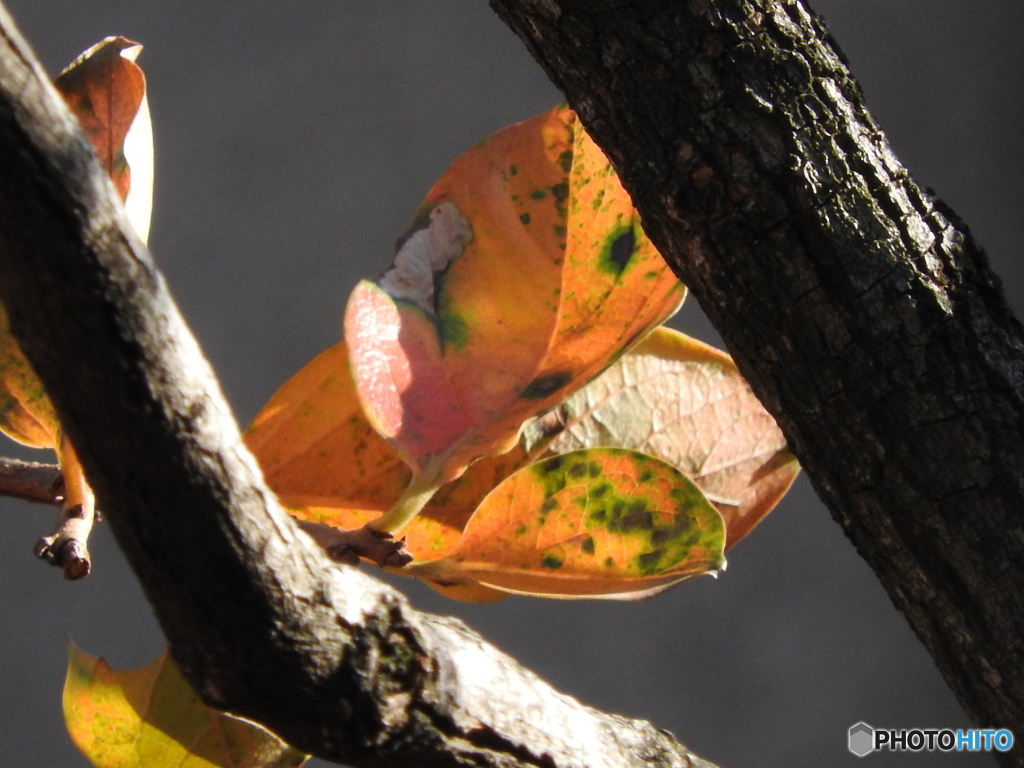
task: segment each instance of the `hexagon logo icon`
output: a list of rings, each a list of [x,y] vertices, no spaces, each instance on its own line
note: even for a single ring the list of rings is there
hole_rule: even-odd
[[[863,757],[874,751],[873,741],[873,735],[874,731],[873,727],[863,722],[858,722],[849,728],[848,735],[848,748],[851,753],[859,757]]]

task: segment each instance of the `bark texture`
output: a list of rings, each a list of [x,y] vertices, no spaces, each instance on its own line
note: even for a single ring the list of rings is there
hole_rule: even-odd
[[[129,224],[88,143],[0,5],[0,295],[20,344],[44,383],[117,538],[156,612],[181,671],[209,704],[260,721],[299,749],[354,766],[673,766],[710,766],[649,723],[598,712],[556,691],[455,620],[416,612],[394,590],[352,568],[334,565],[279,507],[247,450],[210,369],[176,309],[161,276]]]
[[[790,0],[491,0],[491,5],[527,44],[613,162],[639,210],[650,236],[716,326],[760,399],[775,416],[824,501],[921,639],[969,715],[978,725],[1024,731],[1024,435],[1024,337],[980,246],[954,213],[916,185],[869,114],[838,46],[805,2]],[[999,756],[1007,764],[1024,765],[1024,749]]]

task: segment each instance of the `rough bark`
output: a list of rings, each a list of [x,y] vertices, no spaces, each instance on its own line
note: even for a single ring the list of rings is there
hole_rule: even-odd
[[[760,399],[777,419],[820,495],[923,642],[969,715],[979,725],[1024,731],[1024,570],[1023,335],[981,248],[954,213],[915,184],[870,116],[838,46],[806,3],[790,0],[491,0],[491,5],[527,44],[613,162],[643,218],[647,232],[716,326]],[[1024,749],[1000,757],[1013,765],[1024,765]]]
[[[0,298],[8,309],[13,330],[48,391],[118,541],[148,596],[182,672],[208,703],[262,722],[299,749],[355,766],[708,766],[668,735],[645,722],[597,712],[556,691],[455,620],[416,612],[392,589],[353,568],[333,564],[279,507],[247,450],[210,369],[176,309],[161,276],[130,226],[87,142],[0,5]]]

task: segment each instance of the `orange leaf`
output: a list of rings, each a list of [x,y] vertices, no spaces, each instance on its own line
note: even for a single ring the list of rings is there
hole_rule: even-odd
[[[338,507],[339,503],[366,512],[355,519],[339,521],[342,528],[356,528],[388,509],[408,484],[411,473],[388,442],[377,433],[366,420],[352,382],[346,345],[339,343],[319,355],[282,386],[261,410],[245,433],[245,440],[260,464],[267,481],[286,507]],[[314,517],[305,517],[312,522],[327,522]]]
[[[124,142],[145,97],[145,78],[140,68],[124,54],[140,45],[121,37],[108,37],[83,53],[59,75],[54,84],[78,119],[123,200],[127,197],[131,182],[130,170],[124,155]]]
[[[602,151],[577,123],[571,171],[569,177],[569,202],[566,258],[562,276],[558,327],[543,363],[530,386],[540,396],[536,412],[542,412],[579,389],[677,310],[686,292],[642,230],[639,216]],[[549,387],[571,373],[571,385],[547,393]]]
[[[66,723],[73,742],[97,768],[286,768],[297,768],[306,762],[306,757],[257,724],[214,710],[204,704],[183,679],[165,652],[144,668],[122,671],[111,670],[102,659],[92,657],[71,646],[63,700]]]
[[[456,550],[440,560],[406,566],[409,573],[439,581],[469,579],[503,591],[549,597],[599,597],[615,599],[636,599],[653,595],[685,579],[724,568],[723,548],[725,532],[721,517],[692,482],[670,465],[638,452],[618,449],[590,449],[569,453],[529,465],[508,477],[484,499],[467,525]]]
[[[727,549],[735,545],[777,504],[800,470],[772,416],[765,411],[727,354],[678,332],[660,327],[584,389],[524,430],[524,441],[533,452],[560,453],[607,444],[637,450],[669,462],[693,480],[722,514],[727,526]]]
[[[373,521],[398,500],[412,473],[391,445],[372,428],[362,412],[351,378],[345,343],[340,343],[317,356],[279,389],[257,415],[245,433],[246,443],[260,464],[268,484],[295,519],[353,531]],[[510,454],[485,460],[457,481],[441,489],[404,533],[406,550],[417,560],[438,558],[453,549],[478,502],[501,479],[527,460],[519,447]],[[498,600],[505,595],[472,583],[430,584],[454,599],[478,602]]]
[[[428,578],[421,578],[424,582],[433,589],[448,598],[463,602],[478,603],[487,603],[496,602],[509,597],[510,593],[497,590],[471,580],[461,581],[450,580],[442,582],[432,580]],[[414,574],[401,574],[405,575],[416,575]]]
[[[394,439],[405,457],[418,469],[444,462],[453,445],[502,408],[543,355],[555,326],[563,251],[554,230],[565,222],[551,190],[565,183],[565,173],[557,161],[572,150],[572,128],[562,120],[545,115],[502,130],[458,158],[430,191],[410,231],[403,237],[392,268],[375,284],[364,282],[354,290],[346,313],[345,335],[350,345],[356,379],[367,415],[383,434]],[[452,479],[461,467],[455,466],[442,480]],[[466,395],[462,390],[469,384],[474,391]]]
[[[392,268],[374,284],[364,280],[351,295],[344,322],[357,388],[369,421],[396,446],[415,471],[414,492],[435,488],[458,477],[477,457],[500,453],[514,445],[522,422],[570,395],[676,308],[684,292],[641,231],[637,215],[603,155],[580,128],[572,111],[562,107],[499,132],[458,158],[430,192],[411,232],[402,240]],[[416,511],[412,508],[390,514],[383,529],[399,531]]]

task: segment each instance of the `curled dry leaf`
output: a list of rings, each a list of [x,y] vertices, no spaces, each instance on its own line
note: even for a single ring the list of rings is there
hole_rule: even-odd
[[[122,37],[107,37],[83,53],[58,76],[54,84],[80,123],[125,205],[133,226],[144,242],[148,235],[152,199],[153,163],[152,130],[146,93],[145,77],[140,67],[134,63],[143,46]]]
[[[576,451],[531,464],[513,473],[484,498],[469,521],[455,551],[438,560],[407,565],[414,575],[427,576],[442,585],[470,580],[507,592],[552,597],[635,599],[651,596],[693,576],[715,572],[724,567],[724,525],[720,516],[691,481],[667,463],[635,451],[605,448]]]
[[[97,768],[297,768],[306,762],[307,757],[288,746],[261,726],[212,709],[203,703],[183,679],[165,652],[145,667],[124,671],[111,670],[103,659],[92,657],[70,645],[68,669],[63,697],[65,720],[73,742]]]
[[[643,233],[637,215],[605,157],[584,132],[570,109],[562,107],[499,132],[458,158],[429,193],[411,230],[400,242],[393,267],[376,282],[363,281],[353,292],[346,311],[345,328],[357,389],[369,422],[395,446],[414,471],[408,503],[398,504],[379,524],[383,530],[400,531],[438,487],[458,477],[476,459],[511,449],[525,420],[546,410],[582,386],[677,308],[684,291]]]
[[[523,440],[532,455],[556,454],[591,447],[609,445],[638,450],[668,462],[693,479],[726,520],[729,549],[736,544],[775,506],[796,478],[799,468],[772,416],[760,405],[728,354],[671,329],[659,328],[596,380],[524,430]]]

